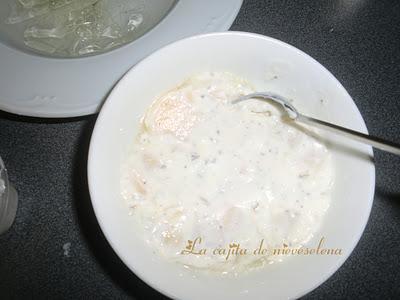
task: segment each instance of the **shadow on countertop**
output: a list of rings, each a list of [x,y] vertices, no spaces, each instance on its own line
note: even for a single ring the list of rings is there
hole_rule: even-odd
[[[119,258],[110,246],[102,232],[95,215],[91,203],[88,186],[87,175],[87,161],[90,139],[95,122],[95,118],[90,122],[86,123],[79,140],[78,146],[73,163],[74,167],[73,172],[73,194],[75,202],[73,204],[78,217],[78,222],[83,235],[86,240],[92,254],[114,283],[133,299],[169,299],[149,286],[136,276]]]
[[[391,204],[395,206],[400,210],[400,191],[398,194],[397,192],[395,193],[388,191],[385,190],[379,187],[376,187],[375,194],[376,197],[386,202],[390,202]]]
[[[57,124],[68,123],[86,120],[89,118],[94,118],[95,116],[96,115],[80,116],[76,117],[60,118],[46,118],[34,117],[19,115],[0,110],[0,119],[4,119],[9,121],[20,122],[28,123],[41,124]]]

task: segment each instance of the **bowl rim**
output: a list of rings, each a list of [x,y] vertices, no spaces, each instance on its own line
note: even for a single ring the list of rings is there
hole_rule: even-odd
[[[96,201],[94,195],[96,194],[93,179],[95,166],[92,158],[96,155],[96,145],[101,133],[103,126],[104,116],[112,104],[112,100],[120,87],[129,81],[130,74],[134,72],[138,66],[146,63],[159,53],[173,47],[177,44],[184,43],[191,40],[206,39],[210,37],[227,36],[237,36],[254,38],[263,40],[274,43],[292,50],[303,56],[306,60],[310,60],[318,65],[338,86],[343,88],[343,90],[349,97],[352,100],[350,104],[355,110],[360,121],[363,133],[369,134],[364,120],[357,106],[352,98],[343,86],[329,70],[315,59],[306,53],[290,44],[274,38],[260,34],[241,31],[230,31],[226,32],[219,32],[196,35],[173,42],[157,50],[146,57],[126,72],[114,87],[108,96],[101,109],[95,124],[92,134],[89,147],[87,171],[89,191],[92,205],[98,222],[102,231],[108,242],[121,261],[139,278],[154,289],[163,294],[171,298],[177,297],[163,288],[154,284],[150,278],[146,278],[136,267],[128,263],[126,258],[120,254],[119,248],[107,230],[107,226],[100,217],[100,207],[96,205]],[[361,224],[361,230],[355,234],[353,243],[348,247],[349,251],[344,255],[339,256],[330,266],[326,271],[324,275],[319,277],[320,278],[317,283],[304,289],[293,298],[299,298],[311,292],[329,279],[340,268],[353,252],[360,240],[364,232],[370,216],[374,198],[376,174],[375,173],[375,165],[372,160],[369,164],[369,177],[370,181],[368,195],[366,211],[368,213]],[[368,145],[363,145],[368,155],[373,159],[373,148]]]

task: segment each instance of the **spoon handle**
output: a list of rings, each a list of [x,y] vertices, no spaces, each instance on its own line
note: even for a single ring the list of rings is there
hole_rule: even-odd
[[[400,155],[400,144],[385,140],[378,137],[373,136],[365,134],[343,127],[330,123],[310,117],[300,114],[298,114],[297,118],[294,120],[298,121],[315,126],[352,139],[372,146],[379,149],[395,154]]]

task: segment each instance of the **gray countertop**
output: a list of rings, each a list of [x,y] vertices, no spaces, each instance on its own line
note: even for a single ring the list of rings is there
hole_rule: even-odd
[[[79,299],[103,298],[164,299],[164,297],[141,281],[129,271],[114,253],[106,241],[95,219],[88,194],[86,175],[86,163],[89,140],[96,116],[65,120],[50,120],[27,118],[0,112],[0,154],[8,167],[11,179],[19,193],[19,208],[14,226],[0,238],[0,297],[4,299],[40,298]],[[353,0],[343,1],[250,1],[245,1],[232,29],[259,33],[273,37],[294,45],[316,59],[336,76],[353,98],[362,114],[370,133],[399,142],[400,138],[400,1]],[[315,290],[303,298],[308,299],[355,299],[396,298],[400,296],[400,157],[375,151],[376,175],[376,193],[371,215],[364,234],[352,255],[332,277]]]

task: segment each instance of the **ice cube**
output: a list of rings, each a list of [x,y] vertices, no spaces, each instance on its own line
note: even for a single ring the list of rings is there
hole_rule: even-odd
[[[42,15],[48,12],[49,11],[49,7],[47,2],[42,4],[35,5],[34,7],[28,9],[24,8],[22,4],[19,2],[12,2],[10,6],[10,13],[8,17],[5,21],[5,23],[12,24],[20,23],[37,16]]]
[[[25,44],[29,47],[45,53],[52,54],[56,52],[57,50],[57,48],[53,45],[49,43],[46,43],[46,40],[31,39],[27,38],[29,39],[25,39]]]
[[[48,2],[50,0],[18,0],[22,5],[23,7],[27,8],[31,8],[35,6],[44,4]]]
[[[136,30],[143,21],[143,15],[139,13],[134,13],[130,15],[127,21],[127,31],[132,31]]]

